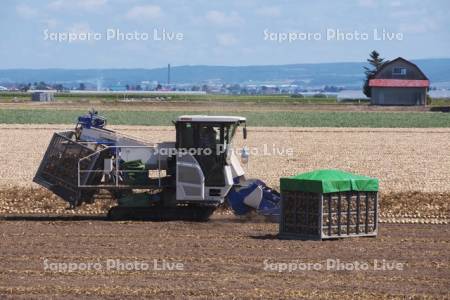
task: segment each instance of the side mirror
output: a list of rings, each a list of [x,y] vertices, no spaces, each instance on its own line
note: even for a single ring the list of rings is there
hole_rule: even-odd
[[[246,139],[247,139],[247,130],[246,125],[243,129],[243,138]]]

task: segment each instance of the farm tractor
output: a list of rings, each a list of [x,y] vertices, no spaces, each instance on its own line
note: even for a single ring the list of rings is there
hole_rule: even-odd
[[[108,191],[118,203],[108,211],[108,218],[115,219],[184,220],[207,221],[217,207],[226,202],[237,215],[244,215],[255,210],[260,214],[271,217],[279,214],[280,195],[259,180],[246,180],[239,158],[232,147],[232,140],[239,126],[243,127],[243,138],[247,138],[246,119],[242,117],[228,116],[185,115],[177,118],[173,123],[176,130],[176,141],[154,144],[107,129],[107,120],[92,109],[88,114],[79,117],[75,129],[54,134],[34,178],[35,182],[51,191],[69,203],[69,208],[73,209],[85,202],[92,203],[100,191]],[[246,151],[241,151],[241,160],[249,159]]]

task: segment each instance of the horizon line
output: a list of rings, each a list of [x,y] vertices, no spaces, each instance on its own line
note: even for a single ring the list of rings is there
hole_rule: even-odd
[[[368,63],[364,61],[337,61],[335,62],[318,62],[298,63],[276,64],[268,64],[240,65],[221,65],[195,64],[173,65],[170,63],[171,68],[184,67],[227,67],[231,68],[236,67],[266,67],[281,66],[304,65],[313,65],[336,64],[355,64]],[[148,70],[163,69],[167,69],[167,65],[159,67],[150,67],[146,68],[138,67],[106,67],[84,68],[53,67],[33,68],[20,67],[16,68],[0,68],[1,71],[14,70]],[[450,57],[440,57],[436,58],[424,58],[406,59],[411,61],[430,60],[446,60],[450,59]]]

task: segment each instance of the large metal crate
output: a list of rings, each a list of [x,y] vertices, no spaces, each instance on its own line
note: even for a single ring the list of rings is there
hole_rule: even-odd
[[[318,240],[345,237],[368,236],[376,236],[378,228],[378,197],[377,192],[362,192],[354,191],[330,193],[325,194],[299,191],[282,191],[281,195],[282,199],[279,233],[280,238],[293,239],[314,239]]]

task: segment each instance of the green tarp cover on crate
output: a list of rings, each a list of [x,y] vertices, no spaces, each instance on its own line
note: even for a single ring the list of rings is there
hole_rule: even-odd
[[[280,187],[281,191],[298,191],[318,193],[327,193],[351,191],[365,191],[369,192],[378,191],[378,179],[354,174],[337,170],[318,170],[300,174],[293,176],[280,178]]]

